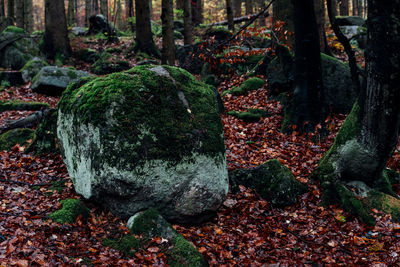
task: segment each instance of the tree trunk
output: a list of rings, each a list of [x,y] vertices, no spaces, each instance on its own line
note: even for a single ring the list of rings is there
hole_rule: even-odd
[[[32,0],[24,0],[24,28],[27,33],[29,33],[33,32],[34,25],[33,12],[33,4]]]
[[[349,14],[349,0],[341,0],[340,5],[340,15],[343,16],[348,16]]]
[[[185,45],[189,45],[192,44],[193,40],[193,35],[192,30],[193,32],[191,13],[191,0],[184,0],[184,43]]]
[[[253,0],[246,0],[245,5],[246,15],[251,14],[253,14],[254,10],[253,9]]]
[[[352,14],[353,16],[357,16],[358,14],[358,0],[352,0]]]
[[[287,131],[290,125],[296,125],[299,130],[303,132],[314,131],[316,125],[324,119],[323,93],[322,72],[319,40],[318,33],[318,29],[315,16],[313,0],[293,0],[295,12],[295,71],[294,90],[292,98],[288,106],[285,111],[285,118],[282,130]]]
[[[234,16],[235,17],[241,17],[242,15],[242,1],[240,0],[233,0]]]
[[[134,47],[135,52],[141,51],[146,53],[151,56],[160,57],[160,53],[155,44],[153,38],[151,29],[150,10],[150,1],[148,0],[135,1],[136,19],[136,41]]]
[[[280,35],[278,37],[281,41],[286,40],[285,42],[286,44],[286,41],[290,48],[294,46],[294,38],[293,34],[295,30],[294,17],[294,6],[291,0],[280,0],[273,3],[273,24],[275,29],[276,27],[276,22],[278,21],[282,21],[285,23],[282,30]],[[292,34],[287,34],[287,33],[291,33]]]
[[[16,26],[20,28],[24,29],[24,0],[16,0],[15,4],[16,8]]]
[[[100,12],[102,15],[108,19],[108,0],[100,0]],[[132,6],[132,0],[129,0],[131,1],[126,1],[127,5],[127,10],[129,10],[129,7],[133,7]],[[130,2],[130,6],[129,6],[129,3],[127,2]],[[127,16],[130,17],[132,16]]]
[[[261,27],[267,26],[266,25],[265,15],[264,17],[262,14],[258,20],[258,25]],[[263,0],[257,0],[258,2],[258,12],[259,12],[265,8],[265,1]]]
[[[204,22],[204,0],[197,0],[197,25],[199,24],[203,24]]]
[[[14,13],[15,8],[15,4],[14,0],[8,0],[7,5],[7,17],[13,20],[15,20],[15,11]]]
[[[0,19],[3,19],[5,16],[5,4],[4,0],[0,0]]]
[[[99,6],[98,0],[92,0],[92,9],[93,15],[99,14],[100,11]]]
[[[229,30],[234,31],[234,20],[232,6],[232,0],[226,0],[226,8],[227,16],[228,26]]]
[[[329,48],[326,37],[325,26],[325,7],[324,0],[314,0],[314,5],[315,9],[316,19],[319,31],[320,44],[321,48],[321,52],[330,55],[332,54]]]
[[[127,19],[135,16],[133,5],[133,0],[125,0],[126,10],[126,17]]]
[[[162,0],[162,13],[161,17],[162,21],[162,40],[163,44],[162,51],[162,64],[175,65],[175,46],[174,42],[173,17],[173,0]]]
[[[68,0],[68,5],[67,18],[68,24],[69,26],[73,26],[75,22],[75,13],[74,0]]]
[[[71,49],[69,41],[68,34],[66,18],[64,2],[63,0],[45,0],[45,24],[44,45],[45,43],[44,51],[47,57],[53,59],[59,57],[68,58],[71,52]]]
[[[116,5],[115,18],[114,22],[116,26],[118,29],[122,29],[123,24],[122,19],[122,9],[121,0],[115,0]]]
[[[85,0],[85,24],[88,28],[90,24],[89,21],[89,19],[91,15],[92,11],[91,10],[91,1],[89,0]]]
[[[332,13],[335,18],[338,14],[338,4],[337,0],[333,0],[331,3],[332,7],[332,12],[334,13]]]

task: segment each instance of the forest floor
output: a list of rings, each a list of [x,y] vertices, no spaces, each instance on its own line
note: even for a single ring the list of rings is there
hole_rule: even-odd
[[[400,224],[392,222],[390,217],[374,209],[377,225],[370,228],[336,206],[320,207],[321,193],[318,183],[308,178],[325,152],[331,145],[338,130],[345,119],[344,115],[333,115],[327,121],[331,134],[323,139],[317,134],[301,135],[295,132],[290,135],[281,134],[282,108],[279,102],[267,99],[268,85],[242,96],[225,96],[224,103],[227,110],[244,110],[248,108],[258,108],[266,110],[272,115],[254,123],[246,123],[231,116],[221,115],[224,126],[228,165],[230,169],[254,167],[270,159],[277,158],[290,169],[298,180],[309,187],[309,192],[302,195],[297,205],[283,209],[273,208],[253,191],[242,187],[239,193],[229,195],[215,218],[209,222],[195,226],[173,226],[177,231],[194,244],[212,266],[270,266],[282,266],[326,264],[339,265],[400,266]],[[135,257],[127,258],[118,251],[102,245],[103,238],[119,238],[127,234],[126,221],[120,219],[93,203],[83,200],[91,212],[88,220],[78,219],[74,224],[59,224],[47,219],[49,214],[60,208],[60,200],[81,197],[75,193],[65,166],[60,155],[48,155],[36,156],[22,153],[23,148],[17,145],[10,151],[0,151],[0,266],[16,265],[21,266],[57,265],[118,266],[163,266],[168,262],[157,237],[144,248],[135,252]],[[30,83],[20,87],[12,87],[0,92],[0,100],[43,101],[55,106],[59,98],[41,96],[31,91]],[[0,112],[0,126],[7,120],[27,116],[27,111]],[[222,83],[218,90],[225,90],[243,82],[243,77],[234,76]],[[397,151],[389,162],[389,167],[400,171],[400,156]],[[83,65],[77,68],[86,69]]]

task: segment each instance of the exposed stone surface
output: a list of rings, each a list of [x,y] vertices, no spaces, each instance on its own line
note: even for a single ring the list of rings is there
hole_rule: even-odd
[[[213,90],[182,69],[166,66],[145,65],[136,67],[124,73],[116,73],[95,79],[82,86],[78,85],[70,86],[60,101],[59,108],[57,133],[62,146],[64,160],[77,192],[88,198],[92,198],[100,202],[118,215],[126,218],[139,211],[155,206],[167,219],[182,222],[200,221],[209,217],[224,200],[228,190],[228,183],[222,125],[218,112],[216,99]]]
[[[44,60],[38,57],[34,57],[34,58],[27,62],[21,70],[23,80],[26,82],[32,81],[32,80],[40,71],[43,67],[49,66],[49,64]]]

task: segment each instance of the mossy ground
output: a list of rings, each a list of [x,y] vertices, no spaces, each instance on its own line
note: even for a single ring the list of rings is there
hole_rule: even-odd
[[[130,256],[134,256],[135,251],[140,248],[140,240],[131,235],[127,235],[119,239],[114,239],[106,238],[102,240],[102,244],[103,246],[107,246],[120,251],[126,256],[128,257]]]
[[[253,77],[245,81],[238,87],[236,87],[230,90],[224,91],[222,95],[225,96],[226,94],[239,95],[243,94],[250,91],[258,89],[264,85],[265,83],[266,82],[262,79],[257,77]]]
[[[28,140],[32,140],[34,137],[34,132],[32,129],[22,128],[18,128],[20,129],[16,129],[10,130],[0,135],[0,151],[3,150],[11,150],[11,149],[14,145],[19,144],[22,146],[28,144]]]
[[[76,123],[91,124],[105,129],[104,137],[112,147],[105,149],[114,152],[108,156],[107,163],[114,162],[116,167],[128,164],[134,164],[145,159],[168,159],[172,162],[179,162],[182,158],[195,152],[220,158],[225,149],[223,138],[221,138],[222,124],[217,109],[216,99],[213,91],[209,86],[199,82],[196,78],[184,70],[168,66],[162,66],[172,78],[161,76],[150,70],[156,66],[150,65],[136,67],[123,73],[116,73],[90,81],[79,88],[75,85],[70,86],[64,93],[57,108],[64,114],[80,114],[75,117]],[[130,157],[126,157],[129,162],[122,162],[118,155],[127,151],[116,152],[114,146],[116,135],[120,141],[132,146]],[[118,122],[108,129],[105,112],[112,106],[116,106],[113,117]],[[188,103],[188,108],[178,97],[179,92],[183,93]],[[141,127],[149,128],[144,131]],[[132,153],[138,151],[142,153]]]
[[[1,102],[0,100],[0,112],[4,111],[17,110],[39,110],[43,108],[48,108],[49,106],[50,105],[46,103],[36,102],[31,102],[13,101],[9,101]]]
[[[89,210],[80,200],[76,199],[66,199],[61,201],[62,208],[60,210],[56,211],[49,215],[49,218],[56,222],[63,223],[71,223],[75,222],[76,218],[80,215],[85,219],[89,217]]]
[[[270,115],[267,111],[259,109],[248,109],[248,110],[244,112],[232,111],[227,112],[227,114],[233,116],[246,122],[255,122],[259,121],[262,117],[267,117]]]
[[[5,32],[14,33],[25,34],[25,33],[24,29],[14,26],[9,26],[2,32],[7,33]]]

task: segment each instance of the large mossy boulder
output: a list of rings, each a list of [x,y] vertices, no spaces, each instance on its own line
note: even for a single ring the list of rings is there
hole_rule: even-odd
[[[5,68],[10,68],[14,70],[18,70],[22,68],[26,63],[34,57],[39,55],[40,53],[38,45],[30,36],[26,35],[23,29],[13,26],[9,26],[0,34],[0,45],[3,49],[0,49],[0,67]]]
[[[275,159],[268,161],[262,165],[252,169],[239,169],[229,172],[229,179],[233,192],[237,192],[240,185],[255,189],[260,196],[268,201],[273,205],[279,207],[294,205],[297,201],[298,196],[307,190],[305,186],[295,179],[293,175],[289,169],[281,164],[279,160]]]
[[[28,144],[28,140],[32,140],[34,137],[34,132],[32,129],[24,128],[20,128],[16,129],[10,130],[0,135],[0,151],[5,150],[11,150],[12,147],[17,144],[23,146]]]
[[[352,83],[349,65],[341,62],[335,58],[321,53],[322,74],[323,80],[325,104],[329,110],[335,113],[349,113],[356,99],[357,95]],[[281,58],[275,57],[268,65],[266,74],[269,86],[271,87],[271,91],[277,94],[283,92],[281,91],[289,90],[293,87],[294,75],[294,60],[290,59],[293,55],[284,54]]]
[[[79,81],[82,78],[92,75],[88,72],[76,70],[68,68],[64,68],[53,66],[48,66],[42,68],[39,73],[35,76],[32,82],[32,90],[37,93],[53,96],[57,96],[62,94],[62,93],[71,83]]]
[[[137,212],[150,207],[157,207],[166,219],[182,222],[198,222],[211,216],[224,200],[228,190],[228,181],[222,123],[218,112],[217,103],[213,90],[182,69],[168,66],[145,65],[136,67],[128,71],[97,78],[81,86],[73,84],[65,91],[58,105],[58,124],[57,132],[62,148],[64,160],[77,192],[85,197],[97,200],[116,214],[126,218]]]
[[[22,73],[22,77],[25,83],[26,82],[32,81],[32,80],[40,71],[43,67],[49,66],[49,64],[44,60],[38,57],[36,57],[32,59],[25,64],[20,71]]]

